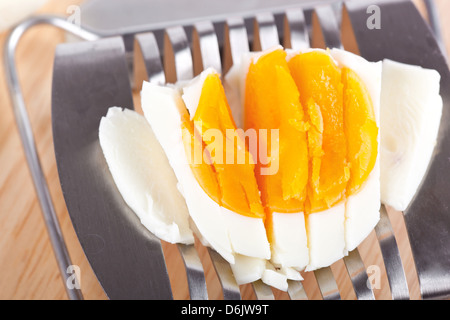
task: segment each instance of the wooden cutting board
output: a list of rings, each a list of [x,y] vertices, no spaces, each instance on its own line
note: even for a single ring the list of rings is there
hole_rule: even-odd
[[[64,287],[48,236],[16,126],[4,77],[3,63],[0,67],[0,269],[0,299],[67,299]],[[55,207],[73,264],[78,265],[81,271],[81,288],[85,299],[103,299],[107,298],[96,278],[80,246],[70,220],[60,188],[52,141],[50,101],[53,54],[56,45],[64,41],[64,34],[51,26],[38,26],[29,31],[20,42],[16,55],[19,75],[25,99],[43,168]],[[402,257],[412,298],[420,299],[418,283],[402,217],[391,215]],[[186,279],[182,261],[175,246],[164,243],[164,250],[168,259],[168,267],[175,299],[188,299]],[[376,237],[373,232],[359,248],[366,266],[384,267]],[[343,262],[339,260],[332,267],[343,299],[356,299]],[[211,299],[222,299],[218,281],[204,248],[199,248],[207,273],[206,277]],[[50,0],[38,13],[52,13],[69,16],[69,6],[79,4],[83,1],[71,0]],[[450,0],[436,0],[439,10],[448,52],[450,52],[450,22],[444,14],[450,12]],[[321,299],[314,277],[309,274],[304,274],[304,285],[310,299]],[[378,289],[373,290],[377,299],[391,299],[386,275],[382,274]],[[243,297],[247,299],[255,299],[251,286],[241,287]],[[275,294],[278,299],[288,299],[288,294],[275,290]],[[0,33],[1,51],[7,34]],[[415,0],[422,13],[426,11],[420,0]]]

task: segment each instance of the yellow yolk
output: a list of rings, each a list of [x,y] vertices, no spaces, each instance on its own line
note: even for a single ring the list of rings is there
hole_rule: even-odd
[[[205,147],[201,139],[195,132],[193,124],[189,119],[189,116],[186,111],[187,117],[181,118],[184,120],[182,123],[183,141],[190,166],[195,177],[201,187],[208,195],[212,199],[216,202],[220,203],[221,196],[214,167],[208,164],[210,163],[209,154],[205,151]]]
[[[347,68],[342,68],[342,79],[344,86],[344,121],[345,133],[347,138],[348,158],[350,165],[350,179],[347,186],[347,195],[356,193],[361,187],[369,175],[375,165],[377,157],[378,141],[378,129],[370,96],[366,88],[355,72]]]
[[[329,55],[323,52],[314,51],[297,55],[289,61],[289,68],[300,93],[300,100],[306,107],[309,116],[312,129],[308,134],[309,153],[311,172],[308,191],[309,207],[309,212],[317,212],[328,208],[345,197],[346,186],[350,176],[349,167],[347,161],[347,144],[344,128],[343,85],[341,79],[341,69],[337,66]]]
[[[261,190],[263,203],[269,212],[296,212],[303,211],[303,207],[306,196],[306,187],[308,175],[308,167],[307,148],[303,108],[300,103],[298,91],[290,75],[286,60],[286,53],[280,49],[260,57],[257,62],[250,65],[246,82],[244,126],[246,130],[255,130],[259,138],[259,155],[256,167],[256,176]],[[270,134],[275,134],[273,130],[278,130],[278,141],[273,140]],[[267,153],[269,157],[268,161],[261,156]],[[261,169],[272,169],[265,172]],[[273,142],[279,144],[274,147]]]
[[[370,96],[364,84],[353,70],[338,67],[329,54],[322,51],[313,51],[295,55],[287,63],[285,50],[277,49],[261,56],[250,64],[245,83],[244,122],[245,135],[250,130],[254,130],[259,147],[250,153],[244,137],[237,132],[219,75],[214,73],[207,75],[203,84],[198,106],[191,121],[186,109],[182,113],[185,146],[191,160],[191,168],[203,190],[217,203],[230,210],[246,216],[264,219],[270,241],[272,226],[272,214],[304,212],[308,214],[328,209],[355,193],[361,188],[376,163],[378,148],[378,129]],[[202,155],[201,161],[193,161],[192,152],[196,148]],[[245,159],[243,164],[237,159]]]
[[[204,146],[203,152],[205,157],[200,165],[194,164],[190,166],[197,172],[196,177],[205,177],[208,182],[201,185],[208,194],[216,195],[220,194],[218,202],[213,196],[214,200],[226,208],[243,215],[258,218],[265,218],[264,210],[262,206],[258,188],[254,174],[254,163],[241,138],[237,133],[236,129],[219,75],[211,74],[205,78],[198,106],[192,120],[196,134],[192,135],[194,142],[198,144],[201,136]],[[211,172],[215,172],[216,185],[211,177]],[[244,159],[243,163],[239,163],[238,159]],[[192,122],[187,121],[186,126],[189,126]]]
[[[304,112],[299,99],[299,93],[289,71],[286,59],[286,53],[281,49],[262,56],[255,62],[250,65],[247,75],[244,114],[244,125],[246,130],[256,130],[259,139],[259,155],[255,172],[262,195],[262,200],[266,210],[266,220],[265,225],[269,241],[273,243],[273,212],[304,212],[304,203],[306,199],[306,189],[308,178],[308,156],[306,134],[306,125],[304,121]],[[278,142],[270,136],[272,130],[278,130]],[[266,154],[270,157],[268,162],[261,158],[261,154]],[[261,170],[271,168],[273,172],[266,174]],[[267,139],[265,139],[266,135],[263,130],[268,130]],[[279,144],[274,147],[273,142]]]

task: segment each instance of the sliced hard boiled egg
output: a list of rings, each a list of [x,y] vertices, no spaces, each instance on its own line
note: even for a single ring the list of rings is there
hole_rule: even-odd
[[[440,76],[437,71],[387,60],[383,60],[383,68],[381,98],[381,124],[382,128],[381,137],[381,201],[397,210],[402,211],[407,208],[414,196],[427,170],[436,142],[441,118],[443,103],[439,94],[440,86]]]
[[[348,115],[348,122],[358,122],[357,117],[364,118],[364,112],[370,112],[364,124],[360,125],[361,129],[353,127],[353,129],[347,128],[346,135],[354,138],[356,143],[349,144],[353,150],[353,160],[350,164],[350,188],[347,186],[348,194],[353,194],[346,199],[345,227],[346,251],[352,251],[367,237],[379,221],[380,199],[380,137],[383,127],[380,120],[380,105],[382,66],[382,62],[369,62],[361,57],[340,49],[332,49],[331,54],[339,65],[346,68],[346,87],[343,92],[353,93],[353,102],[348,101],[345,109]],[[360,161],[354,156],[363,153],[369,148],[371,143],[377,150],[378,156],[374,158],[359,157]],[[370,104],[371,100],[373,114],[362,106]],[[358,185],[361,185],[358,192],[353,192]],[[364,170],[368,166],[373,166],[372,170]],[[352,99],[348,93],[346,99]]]
[[[358,246],[378,222],[380,202],[378,147],[379,108],[381,81],[381,63],[370,63],[362,58],[342,50],[328,50],[312,49],[302,52],[291,51],[287,53],[279,46],[263,52],[245,54],[225,77],[227,90],[234,98],[232,110],[243,109],[241,120],[245,129],[275,128],[279,130],[279,157],[271,160],[279,162],[279,171],[273,175],[256,175],[262,192],[262,199],[267,211],[266,226],[271,244],[272,256],[271,260],[274,265],[310,270],[328,266]]]
[[[341,258],[346,254],[344,225],[345,217],[345,192],[350,173],[347,161],[347,146],[344,128],[344,117],[342,72],[328,52],[320,50],[311,50],[307,52],[289,56],[289,69],[298,89],[300,97],[300,102],[305,111],[309,127],[307,132],[308,154],[308,172],[307,199],[305,203],[306,221],[306,228],[309,252],[309,262],[305,270],[308,271],[327,266]]]
[[[229,262],[237,283],[242,284],[259,280],[286,292],[289,280],[302,280],[299,270],[310,271],[329,266],[356,248],[371,232],[379,220],[380,201],[402,211],[409,204],[425,172],[435,144],[442,110],[442,100],[439,94],[439,74],[434,71],[389,61],[371,62],[341,49],[292,51],[277,46],[265,51],[247,53],[228,71],[223,84],[221,75],[210,67],[192,80],[164,86],[144,82],[141,94],[141,103],[145,118],[130,110],[111,108],[100,124],[100,141],[113,177],[125,200],[150,230],[162,239],[172,242],[193,243],[192,229],[204,245],[210,246]]]
[[[253,164],[226,164],[225,160],[230,154],[242,155],[248,159],[250,156],[241,143],[235,144],[226,144],[227,130],[235,131],[236,127],[229,111],[219,76],[216,72],[205,71],[210,73],[195,79],[184,87],[186,104],[182,98],[182,93],[175,88],[158,86],[144,82],[142,93],[142,106],[144,113],[165,151],[179,181],[191,215],[202,237],[231,264],[235,263],[235,254],[264,259],[270,259],[270,249],[264,226],[264,210],[260,202],[259,193],[253,173]],[[185,105],[190,106],[191,98],[199,102],[192,120]],[[196,87],[200,88],[197,96],[191,92]],[[203,81],[202,85],[198,84],[199,79]],[[233,136],[238,140],[240,136]]]
[[[127,205],[137,214],[143,225],[159,238],[171,243],[181,243],[190,244],[194,243],[194,237],[189,225],[189,213],[183,197],[177,189],[177,180],[164,152],[145,118],[141,115],[134,111],[117,107],[110,107],[106,116],[101,119],[99,130],[99,141],[108,166],[117,187]]]
[[[182,126],[189,117],[177,88],[159,86],[144,81],[141,94],[142,106],[145,116],[164,151],[179,183],[180,190],[185,199],[190,214],[196,225],[196,230],[201,233],[200,239],[206,244],[215,249],[224,259],[233,264],[235,261],[223,213],[213,198],[204,191],[190,167],[183,142]],[[206,184],[215,179],[213,171],[204,166],[204,170],[198,170],[194,172],[203,174],[203,179],[198,179]],[[185,129],[190,131],[190,125]],[[217,196],[217,190],[212,192]],[[197,142],[193,147],[198,147]],[[198,166],[202,166],[202,161]],[[197,140],[192,139],[195,143]]]
[[[290,73],[286,59],[286,53],[280,46],[269,52],[258,53],[248,56],[250,63],[242,63],[250,67],[243,75],[245,85],[243,115],[244,130],[248,131],[253,130],[259,138],[259,148],[258,153],[253,155],[257,161],[255,173],[261,193],[261,197],[266,210],[266,227],[272,251],[272,262],[281,267],[292,267],[301,270],[308,264],[309,260],[304,215],[304,206],[306,198],[306,189],[308,178],[308,157],[305,115],[299,99],[299,94],[295,83]]]

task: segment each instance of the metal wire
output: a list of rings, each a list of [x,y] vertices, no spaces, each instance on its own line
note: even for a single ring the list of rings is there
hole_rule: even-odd
[[[6,73],[6,78],[15,117],[25,154],[31,173],[35,188],[40,204],[51,242],[68,297],[72,300],[82,300],[83,296],[80,289],[75,286],[72,288],[66,284],[71,280],[68,275],[68,268],[72,265],[55,211],[47,184],[37,152],[36,146],[30,122],[21,90],[16,68],[15,53],[18,43],[25,32],[34,26],[43,24],[52,25],[71,33],[85,40],[95,40],[99,38],[95,33],[82,29],[76,25],[71,23],[60,17],[47,15],[33,17],[23,22],[14,28],[7,38],[4,53],[4,65]]]

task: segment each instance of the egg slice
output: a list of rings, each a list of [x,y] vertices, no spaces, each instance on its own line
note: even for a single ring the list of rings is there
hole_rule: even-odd
[[[167,155],[178,179],[190,213],[203,239],[229,262],[235,264],[235,254],[264,259],[270,259],[270,250],[265,231],[263,219],[263,209],[261,205],[253,171],[253,164],[245,165],[234,164],[226,165],[221,155],[226,158],[230,151],[239,153],[235,145],[231,144],[231,148],[222,148],[225,144],[207,140],[206,136],[210,134],[218,139],[226,137],[226,131],[235,129],[233,120],[230,116],[218,73],[213,72],[204,78],[204,84],[199,87],[203,88],[194,99],[199,102],[192,121],[182,97],[182,92],[175,88],[144,83],[142,91],[142,107],[145,115]],[[189,91],[198,79],[194,79],[185,89],[189,97]],[[245,148],[241,152],[246,156]],[[196,117],[201,117],[198,122]]]
[[[309,262],[305,224],[304,205],[308,175],[308,157],[304,113],[300,103],[298,91],[290,73],[286,60],[286,54],[282,48],[278,48],[269,52],[257,53],[246,57],[251,60],[242,64],[250,66],[240,82],[245,83],[243,114],[244,130],[253,130],[258,134],[260,150],[266,151],[253,156],[258,159],[255,172],[261,192],[261,197],[266,208],[266,228],[271,245],[272,257],[271,261],[276,265],[282,267],[291,267],[302,270]]]
[[[381,114],[382,131],[381,136],[381,201],[399,211],[405,210],[413,198],[425,174],[436,143],[442,112],[443,102],[439,94],[440,86],[440,76],[437,71],[387,60],[383,60],[383,67],[381,101],[382,105]]]
[[[186,117],[186,112],[179,90],[173,87],[158,86],[144,81],[141,94],[142,106],[144,114],[167,157],[178,181],[180,191],[184,197],[190,214],[196,225],[197,229],[201,232],[203,241],[207,240],[209,245],[215,249],[225,259],[230,263],[234,263],[233,251],[231,245],[222,212],[213,199],[207,194],[204,191],[197,181],[192,170],[189,166],[189,162],[183,145],[182,120],[182,116]],[[204,170],[204,179],[213,179],[213,172]]]
[[[226,76],[226,88],[234,98],[231,104],[244,128],[278,128],[280,137],[279,171],[276,175],[259,176],[258,180],[262,193],[263,203],[269,211],[266,220],[266,226],[271,244],[272,262],[278,266],[312,270],[332,264],[357,246],[375,226],[379,218],[379,174],[378,147],[379,99],[381,83],[381,63],[370,63],[362,58],[342,50],[327,51],[316,49],[286,54],[282,47],[278,46],[263,52],[245,54]]]
[[[134,111],[117,107],[110,107],[105,117],[101,119],[99,129],[99,141],[109,169],[116,185],[124,200],[140,219],[143,225],[159,238],[171,243],[180,243],[191,244],[195,241],[189,223],[189,213],[183,197],[177,189],[177,180],[164,152],[145,118],[141,115]]]
[[[354,94],[360,99],[356,99],[353,105],[353,110],[349,107],[346,109],[348,113],[352,113],[356,116],[365,117],[356,111],[359,110],[365,112],[360,106],[370,99],[373,111],[368,118],[371,122],[372,128],[367,124],[361,125],[366,130],[359,130],[356,132],[348,130],[347,136],[367,135],[372,132],[371,139],[364,139],[368,144],[353,144],[353,154],[356,155],[370,147],[368,143],[377,144],[372,148],[377,148],[377,152],[378,156],[374,159],[368,159],[362,158],[359,169],[357,174],[350,175],[350,195],[357,184],[362,184],[359,191],[346,198],[345,229],[345,235],[346,251],[353,251],[370,233],[379,221],[380,199],[380,160],[382,156],[381,149],[381,135],[384,129],[388,130],[382,124],[380,119],[382,76],[382,62],[369,62],[361,57],[340,49],[332,49],[330,53],[340,66],[353,70],[361,82],[354,81],[349,85],[347,80],[347,87],[345,91],[353,90],[362,93],[361,95]],[[367,163],[366,166],[373,166],[373,169],[369,172],[364,171],[364,160],[369,161],[375,161],[375,163]],[[378,127],[377,134],[374,133],[375,129],[375,125]],[[355,165],[355,160],[353,160],[353,168]],[[355,175],[360,178],[353,179]],[[355,150],[355,146],[361,147]],[[363,82],[364,87],[360,86]]]

